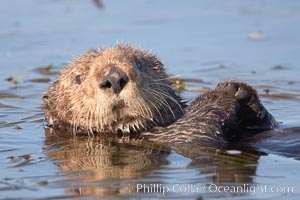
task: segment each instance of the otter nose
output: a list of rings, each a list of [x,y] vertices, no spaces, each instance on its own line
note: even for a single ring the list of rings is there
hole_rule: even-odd
[[[111,90],[115,93],[117,94],[120,93],[127,83],[129,79],[127,75],[123,72],[114,72],[116,73],[111,73],[105,76],[101,81],[99,87],[103,90]]]

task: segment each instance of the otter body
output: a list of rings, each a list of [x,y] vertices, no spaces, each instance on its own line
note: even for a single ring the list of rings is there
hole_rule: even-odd
[[[88,134],[133,135],[160,142],[177,143],[184,143],[195,142],[199,143],[212,142],[224,142],[233,141],[250,136],[259,132],[272,129],[276,126],[276,121],[260,102],[254,89],[245,83],[231,81],[219,84],[215,89],[199,96],[188,106],[174,90],[162,64],[156,56],[143,50],[126,45],[118,45],[107,49],[91,50],[86,53],[67,66],[62,72],[58,80],[51,85],[43,98],[45,110],[45,115],[49,127],[55,130],[71,130],[74,134],[79,133]]]

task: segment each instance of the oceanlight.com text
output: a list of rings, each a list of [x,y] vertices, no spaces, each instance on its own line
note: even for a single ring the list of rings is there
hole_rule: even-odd
[[[159,194],[164,195],[168,193],[223,193],[242,194],[255,195],[258,193],[279,193],[290,194],[294,192],[294,186],[265,185],[254,185],[250,184],[234,185],[228,185],[206,184],[156,184],[142,184],[130,185],[131,190],[137,193]]]

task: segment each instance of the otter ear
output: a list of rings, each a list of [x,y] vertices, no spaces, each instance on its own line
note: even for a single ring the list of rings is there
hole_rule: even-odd
[[[162,63],[156,56],[149,53],[145,53],[138,57],[135,57],[135,62],[138,68],[141,70],[149,68],[157,72],[162,72],[164,71],[164,67]]]
[[[155,71],[159,72],[163,72],[165,71],[164,66],[163,64],[157,56],[150,53],[148,53],[145,55],[145,59],[148,65]]]
[[[153,64],[152,68],[157,71],[164,71],[164,67],[162,63],[156,56],[152,56],[151,60],[152,66]]]

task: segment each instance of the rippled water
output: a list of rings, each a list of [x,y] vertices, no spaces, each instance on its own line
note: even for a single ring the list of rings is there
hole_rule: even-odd
[[[266,148],[260,148],[244,146],[227,147],[222,149],[197,146],[183,146],[177,149],[148,142],[126,141],[97,137],[73,137],[68,135],[57,137],[46,135],[42,121],[44,114],[40,106],[42,93],[56,77],[55,72],[60,71],[65,64],[88,49],[115,44],[117,40],[151,49],[158,54],[167,67],[169,73],[184,79],[197,79],[198,81],[184,81],[185,89],[182,93],[182,97],[189,100],[197,96],[202,89],[213,88],[218,82],[233,79],[247,82],[256,86],[265,105],[281,123],[282,128],[300,126],[300,83],[299,79],[300,73],[300,3],[292,0],[282,1],[270,0],[238,1],[160,1],[156,0],[130,1],[102,1],[103,8],[91,1],[49,0],[45,1],[31,0],[23,1],[9,0],[1,2],[0,13],[0,173],[0,199],[45,199],[76,198],[80,194],[82,198],[125,199],[155,199],[159,198],[176,199],[216,199],[220,198],[237,199],[299,199],[300,195],[299,148],[300,150],[299,131],[280,137],[275,136],[270,142],[262,142]],[[238,188],[242,190],[238,192],[231,191]],[[224,192],[227,188],[232,190]]]

